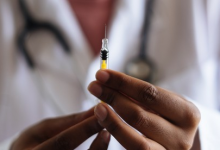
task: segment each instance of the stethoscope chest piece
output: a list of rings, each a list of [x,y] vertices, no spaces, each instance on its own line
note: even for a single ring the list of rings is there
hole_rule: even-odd
[[[139,58],[141,57],[130,60],[127,64],[125,68],[125,73],[130,76],[143,80],[143,81],[152,82],[153,72],[153,64],[149,60],[145,58]]]
[[[137,58],[133,59],[129,61],[128,62],[125,67],[125,73],[129,75],[130,76],[152,83],[153,83],[153,78],[155,71],[155,67],[154,63],[145,55],[148,53],[148,46],[147,48],[149,36],[150,24],[152,18],[153,6],[155,1],[153,0],[148,0],[146,3],[146,8],[145,13],[146,15],[144,21],[143,31],[141,37],[140,49]]]

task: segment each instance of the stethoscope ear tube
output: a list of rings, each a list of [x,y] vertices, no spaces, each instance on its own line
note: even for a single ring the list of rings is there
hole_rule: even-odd
[[[148,47],[147,47],[149,39],[149,34],[151,23],[151,22],[155,0],[148,0],[146,3],[145,15],[143,28],[142,31],[140,46],[139,53],[137,57],[127,62],[127,66],[125,68],[125,73],[136,78],[138,78],[145,81],[153,83],[153,74],[155,71],[155,66],[153,62],[147,57]]]
[[[34,61],[27,49],[26,44],[25,44],[29,33],[39,30],[48,30],[52,32],[56,38],[60,43],[63,48],[64,52],[68,54],[72,53],[71,52],[70,48],[68,44],[64,39],[64,38],[61,33],[60,33],[58,29],[57,29],[52,25],[49,23],[38,23],[38,25],[36,27],[32,26],[28,26],[19,34],[17,42],[19,50],[20,50],[26,61],[28,65],[31,69],[34,69],[35,65]]]
[[[18,37],[17,43],[18,47],[19,50],[24,57],[25,60],[27,64],[30,69],[34,69],[35,68],[35,64],[28,51],[26,47],[25,42],[27,36],[25,35],[27,35],[27,31],[25,30],[23,30]]]
[[[54,35],[58,41],[59,41],[62,46],[64,51],[68,54],[72,53],[71,52],[71,51],[70,47],[65,39],[61,33],[55,26],[50,23],[46,23],[46,22],[44,23],[40,23],[38,29],[44,29],[49,31],[54,34]]]
[[[143,57],[146,53],[145,52],[147,51],[148,47],[146,46],[148,43],[149,35],[151,24],[152,17],[153,13],[153,9],[155,1],[156,0],[148,0],[148,2],[146,2],[145,16],[144,21],[143,27],[142,31],[141,40],[140,48],[139,57]]]
[[[34,61],[31,57],[30,53],[29,53],[27,48],[25,44],[26,43],[27,35],[33,32],[40,30],[47,30],[54,34],[54,35],[58,41],[59,41],[62,46],[65,53],[70,54],[71,50],[70,51],[70,47],[64,37],[59,30],[55,26],[50,23],[46,22],[41,22],[36,20],[31,16],[30,11],[29,11],[25,2],[25,0],[19,0],[19,3],[21,10],[22,15],[24,16],[25,24],[23,31],[18,35],[17,44],[19,49],[24,57],[26,61],[26,62],[31,69],[34,69],[36,65],[35,65]]]

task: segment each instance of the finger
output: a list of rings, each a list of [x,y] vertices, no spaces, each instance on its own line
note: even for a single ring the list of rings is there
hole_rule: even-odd
[[[95,115],[99,121],[99,123],[109,131],[120,143],[122,145],[127,149],[130,150],[138,149],[142,150],[147,149],[151,149],[164,150],[164,148],[159,144],[149,139],[144,137],[138,133],[133,129],[123,122],[107,105],[103,103],[100,103],[95,109]]]
[[[32,127],[31,129],[34,135],[35,133],[41,141],[42,142],[56,135],[66,129],[88,118],[94,115],[94,107],[87,111],[75,114],[62,117],[57,118],[47,119]],[[38,136],[43,136],[41,137]],[[34,132],[33,130],[34,128]]]
[[[185,100],[179,96],[175,94],[155,86],[151,84],[132,77],[127,76],[127,75],[110,70],[101,70],[97,72],[96,77],[98,81],[109,87],[121,92],[135,100],[143,106],[144,106],[151,109],[165,118],[172,121],[178,123],[176,124],[181,124],[184,122],[197,124],[199,120],[200,117],[198,109],[191,103]],[[187,120],[183,120],[183,118],[187,118]]]
[[[181,128],[179,128],[163,118],[153,113],[147,111],[142,108],[136,104],[132,101],[129,100],[126,96],[111,89],[106,87],[104,87],[103,93],[100,99],[107,99],[109,94],[105,94],[105,92],[108,93],[115,93],[109,95],[115,95],[113,96],[109,96],[110,97],[114,97],[114,102],[113,100],[110,104],[119,115],[122,118],[130,125],[147,137],[155,141],[156,141],[165,147],[169,149],[171,148],[171,149],[175,147],[177,149],[179,148],[180,144],[175,141],[182,141],[181,135],[183,135],[180,129]]]
[[[110,135],[108,131],[104,131],[103,129],[102,133],[101,131],[91,145],[89,149],[90,150],[107,150],[108,148],[109,143],[110,139]]]
[[[57,150],[63,149],[61,150],[71,150],[77,147],[83,142],[90,137],[96,133],[100,132],[103,128],[101,127],[97,121],[97,119],[93,116],[74,126],[73,126],[57,135],[54,137],[46,141],[37,147],[36,150],[46,150],[50,149]]]

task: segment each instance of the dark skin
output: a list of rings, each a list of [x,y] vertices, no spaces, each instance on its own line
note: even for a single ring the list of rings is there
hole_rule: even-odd
[[[19,137],[12,145],[11,150],[25,150],[29,149],[40,150],[47,150],[51,149],[56,150],[71,150],[77,147],[87,139],[93,135],[99,132],[99,133],[91,145],[89,149],[92,150],[104,150],[108,148],[108,144],[110,140],[110,134],[106,131],[102,131],[103,127],[98,124],[97,120],[94,115],[94,108],[87,111],[77,114],[72,115],[58,118],[50,119],[45,120],[31,127],[23,132]]]
[[[193,146],[194,140],[200,119],[200,113],[196,106],[182,97],[176,94],[143,81],[133,78],[121,73],[110,70],[101,70],[97,72],[96,77],[97,81],[92,82],[88,88],[91,93],[114,108],[118,115],[111,109],[104,103],[100,103],[95,109],[95,115],[99,121],[100,125],[107,129],[126,149],[131,150],[188,150]],[[126,124],[118,117],[119,116],[125,120],[130,126]],[[141,134],[138,133],[130,127],[131,126],[141,133]]]
[[[95,111],[93,108],[86,112],[65,117],[46,120],[39,123],[31,127],[22,133],[19,137],[13,144],[11,150],[36,149],[36,150],[51,149],[55,149],[71,150],[77,147],[92,135],[99,132],[104,128],[120,142],[123,147],[129,150],[183,150],[189,150],[193,145],[198,126],[200,119],[200,113],[196,106],[182,97],[176,94],[145,82],[128,76],[124,74],[110,70],[99,70],[96,75],[97,81],[92,82],[88,88],[91,93],[108,104],[102,103],[98,104],[95,108]],[[109,135],[103,137],[103,132],[98,135],[89,148],[91,150],[107,149],[109,141]],[[110,109],[107,104],[111,105],[117,113],[117,114]],[[123,122],[118,116],[119,114],[130,126]],[[139,131],[141,134],[137,133],[133,128]]]

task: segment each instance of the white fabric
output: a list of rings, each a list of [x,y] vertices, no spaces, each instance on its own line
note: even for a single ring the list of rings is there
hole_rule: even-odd
[[[58,116],[73,113],[87,109],[94,105],[93,101],[95,98],[86,91],[88,84],[95,79],[95,73],[99,68],[99,57],[93,59],[89,45],[74,15],[65,0],[28,0],[28,5],[34,17],[39,20],[48,20],[61,29],[73,51],[72,56],[66,56],[61,47],[52,34],[43,31],[31,34],[27,42],[30,52],[34,58],[38,65],[35,71],[42,76],[44,87],[47,92],[42,91],[37,84],[35,78],[36,74],[28,68],[16,45],[16,39],[19,32],[23,27],[24,22],[16,0],[0,0],[0,141],[7,139],[31,125],[45,118]],[[216,0],[186,0],[182,1],[172,0],[157,1],[155,6],[151,29],[147,55],[155,62],[157,69],[155,80],[155,84],[162,87],[182,95],[185,95],[201,105],[200,110],[202,114],[202,120],[200,126],[200,139],[202,150],[217,150],[220,142],[220,135],[218,127],[220,126],[220,113],[218,112],[220,101],[219,86],[220,42],[220,1]],[[143,23],[145,4],[146,0],[118,0],[114,13],[112,22],[109,26],[109,30],[110,68],[119,71],[123,71],[126,62],[137,55],[139,47],[141,30]],[[109,149],[124,149],[113,139],[110,145]],[[87,149],[92,138],[77,148],[78,149]],[[3,147],[7,145],[2,143],[0,149],[8,149]],[[75,74],[70,68],[75,66]],[[83,91],[80,85],[79,82],[83,82]],[[7,143],[13,141],[12,137]],[[209,111],[211,108],[216,112]],[[205,138],[207,134],[209,138]]]
[[[200,137],[200,141],[202,149],[203,150],[215,150],[219,149],[220,136],[219,138],[220,132],[219,128],[220,122],[220,117],[219,112],[214,110],[206,109],[202,106],[197,105],[197,106],[200,110],[202,117],[201,122],[199,127],[200,131],[199,130]]]

